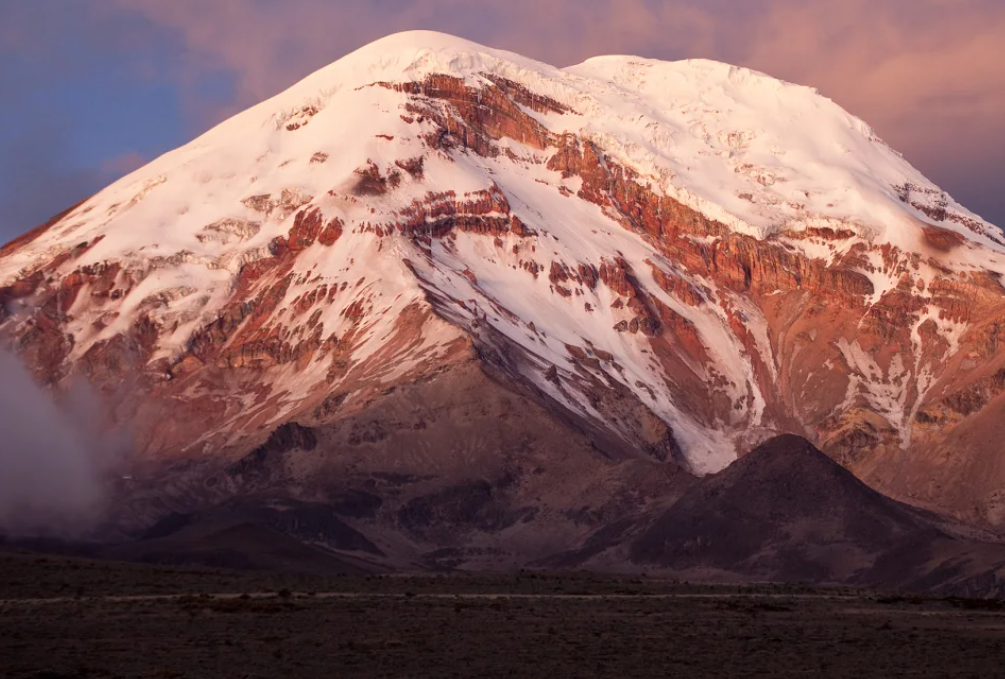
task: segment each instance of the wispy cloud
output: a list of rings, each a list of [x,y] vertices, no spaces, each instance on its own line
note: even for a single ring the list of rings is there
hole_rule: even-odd
[[[151,159],[138,152],[134,151],[131,151],[115,156],[105,161],[101,165],[101,170],[104,175],[115,178],[121,177],[132,172],[147,163]]]

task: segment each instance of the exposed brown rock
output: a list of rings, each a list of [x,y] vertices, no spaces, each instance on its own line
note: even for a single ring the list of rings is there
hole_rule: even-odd
[[[963,244],[965,239],[961,235],[949,230],[932,227],[925,227],[923,231],[925,243],[936,250],[943,252],[949,252]]]
[[[453,191],[442,193],[429,193],[423,201],[416,200],[406,208],[398,211],[399,219],[392,228],[417,236],[444,238],[454,229],[483,235],[500,236],[510,232],[520,235],[530,235],[516,216],[511,214],[509,202],[499,187],[493,184],[489,189],[467,193],[459,199]]]
[[[421,180],[424,175],[424,156],[418,156],[416,157],[395,161],[396,165],[417,180]]]
[[[677,275],[668,274],[651,262],[650,263],[655,282],[664,290],[683,302],[693,307],[704,305],[704,299],[701,294],[693,285]]]
[[[949,395],[942,399],[937,406],[918,413],[916,420],[929,425],[946,423],[948,418],[954,415],[968,416],[983,410],[993,399],[1005,392],[1005,367],[992,374],[979,379],[971,384],[967,388]]]
[[[380,196],[386,194],[393,186],[388,187],[390,183],[387,177],[383,176],[379,168],[371,161],[367,166],[355,169],[356,179],[352,189],[353,195],[361,197],[370,196]]]
[[[414,96],[406,107],[409,113],[434,122],[438,129],[427,137],[427,144],[432,148],[448,150],[455,146],[469,149],[482,156],[496,156],[501,152],[491,141],[506,137],[518,140],[534,148],[545,149],[554,138],[542,125],[522,110],[503,88],[508,86],[509,81],[500,80],[502,87],[497,83],[476,88],[466,86],[461,79],[450,76],[433,74],[421,82],[398,84],[379,84]],[[515,96],[526,101],[528,106],[551,106],[552,102],[542,97],[533,97],[521,90],[510,88]],[[424,101],[444,101],[450,105],[449,109],[424,103]]]

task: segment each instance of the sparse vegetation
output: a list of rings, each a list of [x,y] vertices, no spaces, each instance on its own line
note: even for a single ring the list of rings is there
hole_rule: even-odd
[[[996,675],[1005,634],[1005,605],[1001,601],[871,594],[847,588],[820,589],[793,585],[704,585],[576,573],[523,572],[514,574],[310,577],[202,569],[165,568],[0,552],[0,675],[16,677],[200,677],[233,676],[279,677],[522,676],[735,677],[739,676],[926,677]],[[88,591],[88,599],[60,598],[56,582]]]

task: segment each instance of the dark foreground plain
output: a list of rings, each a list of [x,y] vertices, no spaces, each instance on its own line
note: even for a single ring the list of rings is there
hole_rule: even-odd
[[[0,674],[5,677],[163,677],[605,677],[609,676],[740,677],[980,677],[1001,676],[1005,645],[1005,605],[994,600],[926,599],[842,589],[812,589],[789,586],[711,586],[574,574],[523,573],[507,575],[385,576],[317,578],[120,564],[22,552],[0,552]]]

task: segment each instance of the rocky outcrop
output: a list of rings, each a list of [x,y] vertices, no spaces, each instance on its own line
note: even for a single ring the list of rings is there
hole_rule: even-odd
[[[396,231],[405,233],[417,238],[444,238],[455,230],[484,235],[498,236],[513,233],[519,236],[533,235],[512,212],[505,194],[494,183],[491,188],[483,191],[467,192],[460,197],[453,191],[427,194],[423,200],[415,200],[407,206],[397,211],[398,220],[381,231],[383,235]]]
[[[493,141],[506,137],[517,140],[533,148],[544,149],[551,145],[554,138],[537,120],[523,110],[521,105],[539,112],[565,113],[567,109],[549,98],[535,95],[512,81],[497,77],[493,83],[477,88],[466,85],[462,79],[446,75],[432,74],[420,82],[406,83],[379,83],[380,85],[412,96],[405,107],[413,120],[432,121],[436,129],[425,134],[426,143],[432,148],[447,151],[458,147],[471,150],[480,155],[493,157],[503,153]],[[444,102],[450,105],[448,109],[430,102]]]
[[[276,464],[275,457],[297,449],[312,451],[317,447],[317,438],[313,429],[294,423],[287,423],[275,430],[263,444],[257,447],[237,462],[230,466],[228,473],[235,476],[259,476],[268,472],[270,467]]]

